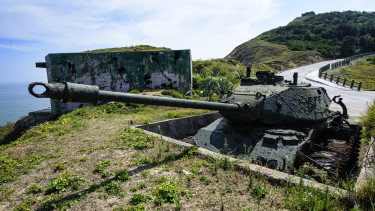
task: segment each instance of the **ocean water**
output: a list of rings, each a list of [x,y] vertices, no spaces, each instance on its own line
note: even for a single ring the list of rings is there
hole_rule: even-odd
[[[50,107],[50,100],[45,98],[41,99],[42,98],[36,98],[30,94],[29,95],[28,88],[29,83],[26,82],[22,83],[0,83],[0,127],[4,125],[9,122],[16,122],[19,118],[23,116],[27,116],[29,112],[35,111],[43,109]],[[36,86],[34,92],[39,93],[43,92],[43,90],[37,90]]]

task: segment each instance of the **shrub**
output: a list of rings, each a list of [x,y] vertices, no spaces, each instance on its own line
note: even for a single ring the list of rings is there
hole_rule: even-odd
[[[361,118],[362,126],[363,124],[362,137],[366,139],[365,140],[366,142],[370,142],[371,138],[371,137],[375,137],[375,99],[372,103],[368,104],[368,109],[367,107],[366,115]]]
[[[116,182],[116,181],[112,181],[110,182],[105,185],[105,189],[108,194],[111,195],[118,195],[116,196],[121,197],[125,196],[125,193],[124,193],[122,185]]]
[[[63,172],[60,176],[53,181],[47,189],[46,192],[46,194],[48,194],[56,192],[62,192],[68,189],[68,188],[77,187],[77,184],[85,180],[84,179],[84,178],[68,172]],[[78,186],[82,186],[83,185],[78,185]]]
[[[178,203],[180,197],[186,194],[186,191],[183,189],[177,186],[177,182],[173,180],[169,180],[165,182],[164,182],[160,185],[156,187],[156,188],[153,192],[156,198],[155,197],[154,203],[157,205],[161,205],[164,203]]]
[[[134,194],[132,198],[129,200],[129,204],[132,205],[136,205],[149,201],[147,200],[151,200],[151,197],[150,196],[146,196],[142,194]]]

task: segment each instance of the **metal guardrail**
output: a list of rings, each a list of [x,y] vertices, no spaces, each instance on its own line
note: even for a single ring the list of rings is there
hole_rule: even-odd
[[[344,86],[346,86],[346,85],[352,89],[353,89],[354,87],[360,90],[362,86],[362,82],[358,82],[342,77],[331,74],[327,74],[329,73],[325,72],[331,69],[335,69],[344,66],[350,65],[350,62],[356,60],[363,58],[374,56],[375,56],[375,52],[370,52],[372,53],[368,53],[356,55],[349,57],[341,61],[325,65],[319,69],[319,78],[324,78],[326,81],[328,77],[329,82],[330,81],[336,82],[336,84],[340,84]],[[372,84],[371,87],[373,87]]]
[[[327,74],[329,73],[325,72],[323,77],[326,81],[327,79],[331,82],[334,82],[341,85],[350,87],[351,89],[356,88],[359,90],[360,90],[362,86],[362,82],[357,82],[353,80],[349,80],[346,78],[338,76],[331,74]]]

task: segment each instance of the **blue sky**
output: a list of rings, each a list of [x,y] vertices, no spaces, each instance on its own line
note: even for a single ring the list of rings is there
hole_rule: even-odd
[[[263,32],[286,24],[305,12],[313,11],[317,13],[352,10],[361,11],[375,11],[375,0],[369,0],[280,0],[159,0],[86,0],[0,0],[0,83],[7,82],[20,82],[47,81],[45,69],[35,68],[35,62],[43,62],[45,56],[49,53],[81,52],[87,50],[145,44],[161,47],[162,46],[174,49],[191,49],[194,60],[198,59],[221,58],[229,54],[234,47],[257,36]]]

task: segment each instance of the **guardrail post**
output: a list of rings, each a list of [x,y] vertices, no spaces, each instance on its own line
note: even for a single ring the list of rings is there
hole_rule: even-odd
[[[334,75],[332,74],[330,78],[331,83],[332,82]]]
[[[327,77],[327,72],[325,72],[324,80],[325,79],[326,81]]]
[[[336,84],[339,84],[340,77],[338,75],[337,77]]]
[[[360,91],[362,83],[363,82],[359,82],[358,89],[358,91]]]
[[[354,80],[352,80],[350,88],[352,89],[354,85]]]
[[[344,78],[343,85],[344,87],[346,84],[346,80],[348,79]]]
[[[322,70],[319,70],[319,78],[321,78],[322,72]]]

